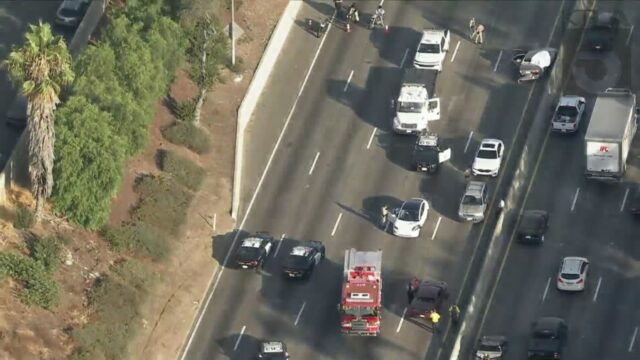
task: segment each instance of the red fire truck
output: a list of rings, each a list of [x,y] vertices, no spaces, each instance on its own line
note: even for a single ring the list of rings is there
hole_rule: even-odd
[[[382,287],[381,280],[382,251],[358,251],[354,249],[345,250],[344,279],[340,304],[341,330],[344,334],[366,336],[377,336],[380,332],[381,308],[381,291]]]

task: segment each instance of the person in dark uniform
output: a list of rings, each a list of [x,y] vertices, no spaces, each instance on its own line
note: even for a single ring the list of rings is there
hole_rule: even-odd
[[[419,286],[420,282],[416,277],[414,277],[407,286],[407,291],[408,303],[411,304],[411,303],[414,298]]]

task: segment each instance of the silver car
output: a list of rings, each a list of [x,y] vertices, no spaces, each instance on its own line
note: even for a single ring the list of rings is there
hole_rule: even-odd
[[[586,100],[582,97],[571,95],[561,97],[553,116],[551,124],[552,126],[552,130],[563,133],[574,133],[578,131],[584,113]]]
[[[461,200],[458,213],[462,219],[476,223],[482,222],[484,219],[484,214],[487,206],[488,192],[486,183],[479,181],[471,181],[467,184],[465,192]]]

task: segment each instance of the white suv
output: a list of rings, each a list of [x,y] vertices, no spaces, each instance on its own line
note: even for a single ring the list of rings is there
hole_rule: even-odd
[[[581,257],[565,257],[562,262],[560,268],[557,280],[557,289],[565,291],[584,291],[589,265],[588,259]]]
[[[422,69],[429,69],[438,71],[442,71],[442,66],[446,53],[449,49],[450,39],[450,33],[449,29],[441,30],[430,29],[432,30],[424,30],[421,40],[417,47],[414,60],[414,67]]]

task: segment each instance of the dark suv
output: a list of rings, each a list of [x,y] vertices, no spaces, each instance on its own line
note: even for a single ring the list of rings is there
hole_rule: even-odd
[[[549,217],[547,211],[537,210],[526,210],[523,214],[517,230],[517,240],[522,243],[541,244],[544,242],[544,236],[548,228],[548,221]]]
[[[528,359],[533,360],[552,360],[561,359],[562,355],[562,350],[566,341],[568,327],[563,319],[554,317],[545,317],[539,319],[532,324],[532,334],[528,349]]]
[[[601,12],[596,15],[591,25],[588,27],[586,37],[586,43],[589,49],[595,51],[607,51],[611,50],[619,31],[619,20],[615,13],[607,12]]]
[[[447,283],[440,281],[434,281],[424,280],[415,291],[413,299],[409,305],[407,313],[409,317],[415,317],[428,318],[430,312],[435,311],[439,313],[442,305],[447,296]]]
[[[283,267],[283,276],[291,278],[309,278],[316,266],[318,266],[325,256],[325,245],[318,241],[308,241],[292,248],[284,262]]]

